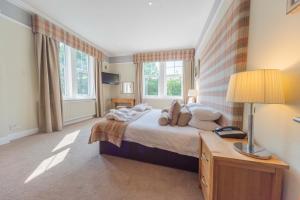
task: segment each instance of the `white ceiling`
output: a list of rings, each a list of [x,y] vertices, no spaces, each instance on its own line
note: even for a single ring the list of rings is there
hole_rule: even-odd
[[[27,5],[55,20],[104,49],[108,56],[114,56],[129,55],[138,52],[144,51],[161,50],[179,48],[188,48],[195,47],[198,41],[215,0],[151,0],[153,3],[152,7],[148,5],[149,0],[21,0]]]

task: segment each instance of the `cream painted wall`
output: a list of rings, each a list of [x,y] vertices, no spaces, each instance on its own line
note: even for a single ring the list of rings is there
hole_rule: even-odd
[[[154,108],[162,109],[167,108],[169,108],[170,107],[172,102],[175,99],[169,98],[171,99],[158,99],[160,98],[154,99],[154,98],[152,99],[146,99],[142,100],[145,102],[143,103],[146,103],[150,105]],[[181,100],[177,100],[181,103],[183,103],[183,101]]]
[[[111,74],[112,73],[116,73],[120,75],[120,83],[124,82],[135,82],[135,65],[132,63],[117,63],[113,64],[110,64],[109,66]],[[134,94],[122,94],[121,91],[121,83],[120,85],[114,86],[112,97],[123,98],[134,98]]]
[[[105,84],[103,84],[103,94],[104,102],[105,112],[107,113],[113,106],[111,102],[111,98],[113,98],[115,93],[116,90],[117,92],[117,86],[113,85]],[[102,71],[105,72],[112,73],[112,71],[110,69],[110,64],[106,62],[102,64],[104,65],[103,66]]]
[[[36,65],[34,61],[33,36],[31,29],[20,25],[7,19],[0,15],[0,25],[1,29],[0,34],[0,114],[0,138],[6,136],[10,133],[12,133],[30,129],[34,129],[38,127],[37,122],[37,76]]]
[[[255,116],[255,136],[256,142],[262,145],[285,161],[290,165],[290,169],[285,174],[284,200],[299,200],[300,198],[300,125],[292,120],[293,117],[300,115],[300,95],[299,91],[300,79],[300,13],[293,15],[286,15],[286,0],[251,0],[250,27],[249,42],[248,65],[249,70],[261,68],[272,68],[281,69],[284,75],[286,90],[286,104],[282,105],[257,105]],[[244,125],[246,128],[246,121]]]
[[[77,121],[79,119],[91,118],[92,117],[96,114],[95,104],[95,100],[68,100],[63,102],[63,115],[64,123],[69,123],[73,121]]]
[[[120,75],[120,82],[127,81],[135,81],[135,65],[132,63],[119,63],[107,64],[103,66],[103,71],[111,73],[116,73]],[[105,108],[107,113],[113,106],[111,102],[111,98],[134,98],[134,94],[121,94],[121,85],[113,85],[103,84],[103,94],[105,101]]]
[[[37,73],[34,52],[33,34],[30,28],[19,24],[1,15],[0,16],[0,25],[1,29],[0,34],[0,114],[0,143],[4,141],[10,133],[15,133],[38,128],[37,119]],[[81,101],[64,101],[63,106],[64,110],[63,117],[65,123],[95,115],[95,100],[85,100]]]

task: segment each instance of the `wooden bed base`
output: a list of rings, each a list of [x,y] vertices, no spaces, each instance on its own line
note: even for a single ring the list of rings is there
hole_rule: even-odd
[[[121,149],[110,143],[102,140],[99,144],[99,148],[100,154],[106,154],[126,158],[140,161],[155,164],[161,165],[174,168],[185,170],[193,172],[198,172],[199,160],[195,157],[183,155],[168,151],[156,148],[147,147],[137,143],[125,141],[122,142]]]

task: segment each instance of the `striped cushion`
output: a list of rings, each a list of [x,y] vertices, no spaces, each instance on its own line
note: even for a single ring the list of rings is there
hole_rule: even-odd
[[[180,114],[181,106],[177,100],[173,100],[172,104],[169,110],[169,114],[170,120],[169,118],[169,123],[171,126],[175,126],[177,124],[179,115]]]

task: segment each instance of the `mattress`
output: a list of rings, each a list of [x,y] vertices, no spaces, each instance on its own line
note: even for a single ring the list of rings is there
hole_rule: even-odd
[[[124,136],[124,140],[141,144],[145,146],[157,148],[169,151],[188,156],[199,157],[199,129],[194,128],[189,126],[184,127],[174,126],[160,126],[158,122],[161,112],[161,110],[153,109],[135,121],[129,124],[125,132]]]

